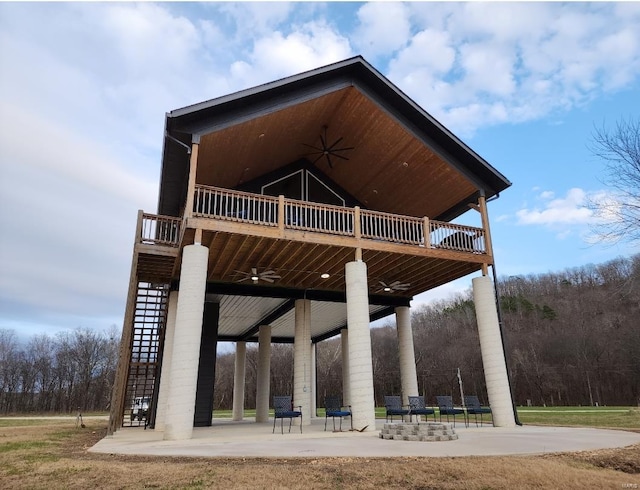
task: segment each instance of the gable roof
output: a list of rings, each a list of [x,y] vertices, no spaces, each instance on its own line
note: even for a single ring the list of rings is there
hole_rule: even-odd
[[[175,110],[166,115],[158,213],[178,216],[185,199],[189,165],[189,155],[185,146],[199,142],[197,183],[233,188],[307,156],[310,150],[306,145],[319,146],[322,129],[327,126],[327,143],[332,144],[340,138],[340,146],[355,148],[342,154],[349,160],[338,159],[331,169],[322,158],[315,162],[318,168],[367,207],[388,212],[448,221],[465,212],[482,192],[488,199],[512,185],[506,178],[388,80],[361,57],[356,57],[228,95]]]

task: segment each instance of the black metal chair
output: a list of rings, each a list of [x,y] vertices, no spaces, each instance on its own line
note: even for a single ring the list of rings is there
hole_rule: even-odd
[[[401,397],[396,395],[391,396],[384,396],[385,400],[386,414],[386,421],[389,421],[389,417],[391,418],[391,422],[393,422],[393,415],[400,415],[403,422],[404,422],[404,416],[410,414],[410,410],[406,406],[402,405]]]
[[[474,414],[475,418],[476,426],[478,426],[478,413],[480,416],[480,424],[482,427],[482,418],[483,414],[491,414],[491,409],[488,407],[482,407],[477,396],[475,395],[464,396],[465,405],[468,415]]]
[[[350,417],[351,423],[351,430],[353,430],[353,426],[351,406],[342,406],[340,397],[336,396],[332,396],[324,398],[325,414],[325,424],[324,429],[326,432],[327,420],[331,416],[333,420],[333,431],[336,432],[335,423],[335,419],[337,416],[340,420],[339,430],[342,431],[342,421],[343,417]]]
[[[416,415],[417,422],[419,423],[421,414],[425,416],[425,421],[428,421],[428,415],[433,415],[434,421],[436,421],[435,410],[432,408],[426,406],[425,400],[424,396],[409,396],[409,397],[410,422],[413,415]]]
[[[292,401],[292,397],[287,395],[287,396],[273,396],[274,418],[274,424],[272,432],[273,434],[275,431],[276,419],[281,419],[281,433],[283,433],[283,421],[286,417],[290,419],[289,432],[291,431],[292,422],[293,418],[297,418],[300,417],[300,432],[302,433],[302,406],[296,407],[300,410],[293,410]]]
[[[465,422],[465,426],[469,427],[468,426],[468,421],[465,409],[459,408],[454,408],[452,398],[451,396],[436,396],[437,403],[439,411],[440,421],[441,423],[442,419],[442,415],[446,415],[448,424],[449,420],[449,415],[453,415],[453,422],[455,428],[455,415],[463,415]]]

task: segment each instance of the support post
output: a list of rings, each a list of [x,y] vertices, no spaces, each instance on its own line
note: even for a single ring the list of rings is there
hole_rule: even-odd
[[[198,142],[193,142],[191,147],[190,164],[187,191],[186,202],[184,214],[184,218],[191,218],[193,215],[193,207],[196,181],[197,165],[199,146]]]
[[[350,401],[351,400],[350,393],[350,385],[349,381],[350,377],[349,372],[349,359],[348,336],[348,329],[345,328],[341,330],[341,342],[342,364],[342,372],[343,394],[342,396],[344,405],[347,406],[351,404]]]
[[[349,379],[351,404],[353,413],[352,418],[354,427],[358,429],[375,431],[375,402],[374,397],[371,340],[369,325],[369,313],[367,275],[367,268],[365,263],[360,261],[346,263],[345,270],[347,309],[347,323],[349,331],[348,341],[349,353]]]
[[[162,364],[155,422],[155,430],[164,431],[166,416],[170,382],[172,360],[172,356],[175,328],[178,299],[179,295],[178,291],[170,291],[168,299],[166,327],[164,342],[164,350],[162,360]]]
[[[285,200],[284,195],[278,195],[278,228],[282,237],[284,233],[285,227]]]
[[[492,242],[489,221],[488,216],[488,212],[486,204],[486,199],[484,196],[480,196],[478,201],[481,218],[482,226],[484,230],[485,246],[486,252],[489,256],[493,258]],[[487,275],[485,272],[483,275]]]
[[[488,276],[473,278],[473,294],[476,312],[482,358],[489,401],[492,412],[494,427],[515,427],[515,421],[507,371],[505,353],[503,347],[498,320],[496,304],[493,286]]]
[[[259,329],[258,363],[257,376],[256,399],[256,422],[268,422],[269,418],[270,377],[271,336],[271,325],[262,325]]]
[[[310,361],[311,367],[310,400],[310,406],[311,418],[317,418],[317,380],[316,376],[317,372],[316,355],[316,350],[317,344],[311,342],[310,347]]]
[[[294,350],[294,386],[293,398],[294,406],[302,406],[302,421],[303,425],[310,425],[311,421],[311,365],[310,352],[311,336],[310,332],[311,312],[311,301],[307,299],[298,299],[295,303],[295,327]]]
[[[409,401],[408,397],[411,395],[419,395],[418,389],[417,376],[411,319],[410,307],[405,306],[395,308],[396,317],[399,357],[401,381],[402,395],[403,404],[408,405]]]
[[[242,341],[238,341],[236,344],[236,349],[234,369],[234,385],[233,394],[232,417],[232,421],[242,421],[244,413],[244,401],[245,381],[246,359],[246,342]]]
[[[201,337],[207,274],[208,248],[198,244],[184,246],[180,280],[180,291],[177,306],[175,332],[173,344],[171,370],[164,439],[169,440],[180,440],[192,438]]]

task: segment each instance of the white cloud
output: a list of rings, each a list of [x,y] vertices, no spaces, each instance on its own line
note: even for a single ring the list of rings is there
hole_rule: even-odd
[[[622,88],[640,77],[640,4],[622,7],[615,3],[585,4],[479,2],[436,4],[416,2],[408,4],[412,24],[409,37],[389,65],[389,77],[420,104],[458,133],[471,134],[478,128],[508,122],[516,123],[531,120],[577,107],[606,92]]]
[[[553,193],[549,192],[545,192],[541,193],[540,198],[545,201],[543,208],[539,208],[529,209],[525,208],[515,212],[518,219],[518,224],[525,225],[560,225],[585,224],[593,221],[593,212],[586,206],[587,202],[587,196],[584,190],[577,188],[568,189],[566,196],[563,198],[552,199]]]
[[[357,15],[359,24],[354,35],[354,42],[360,53],[367,57],[388,56],[405,45],[410,38],[410,25],[407,6],[400,2],[373,2],[364,4],[358,11]]]
[[[247,60],[234,63],[231,71],[234,83],[243,87],[248,87],[305,71],[345,59],[353,55],[348,39],[342,36],[325,23],[320,21],[306,23],[294,28],[290,34],[286,35],[278,31],[272,33],[268,36],[256,40],[252,50],[248,53]]]
[[[293,3],[285,2],[221,2],[218,7],[221,13],[228,15],[236,27],[236,36],[240,41],[249,39],[249,40],[268,35],[281,24],[287,20],[295,6]]]
[[[552,191],[544,191],[540,193],[539,198],[543,200],[548,200],[553,199],[553,198],[555,195],[556,194]]]

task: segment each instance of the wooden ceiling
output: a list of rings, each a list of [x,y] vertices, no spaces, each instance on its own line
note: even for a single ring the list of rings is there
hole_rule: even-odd
[[[272,270],[280,277],[273,284],[262,281],[257,282],[260,287],[274,287],[300,290],[345,291],[345,281],[344,272],[346,263],[354,260],[354,248],[346,246],[335,246],[276,239],[256,236],[217,232],[205,232],[201,243],[209,248],[209,256],[207,281],[213,283],[241,283],[251,287],[252,282],[246,280],[246,276],[254,267],[260,272]],[[479,270],[483,261],[488,260],[483,256],[455,252],[459,260],[364,249],[362,257],[367,266],[369,293],[373,295],[409,298]],[[407,290],[402,291],[383,292],[380,282],[391,283],[397,281],[408,284]],[[179,279],[181,261],[176,261],[172,275],[173,279]],[[188,231],[184,238],[184,244],[192,241],[193,231]],[[323,279],[321,274],[329,274],[329,278]]]
[[[342,137],[337,146],[355,148],[340,153],[350,159],[332,158],[333,168],[329,167],[325,158],[319,158],[315,166],[369,209],[418,217],[426,216],[433,218],[471,197],[478,190],[470,181],[368,97],[354,87],[349,87],[206,134],[201,138],[198,159],[197,183],[228,188],[233,188],[305,157],[311,161],[317,158],[306,145],[319,146],[323,126],[327,126],[327,143],[332,144]]]

